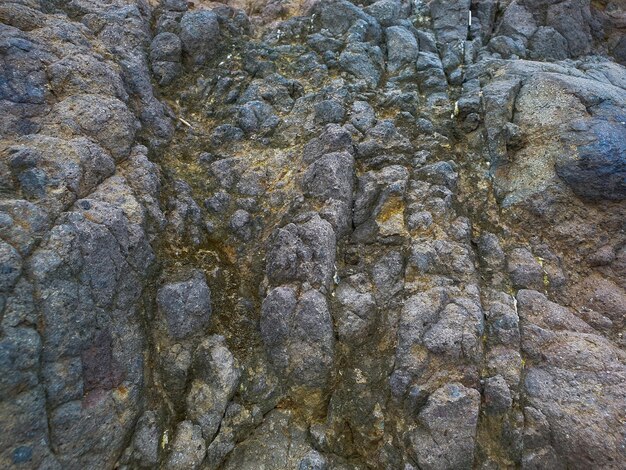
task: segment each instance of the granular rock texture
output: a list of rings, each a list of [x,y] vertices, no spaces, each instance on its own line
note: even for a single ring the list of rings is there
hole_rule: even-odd
[[[21,469],[295,469],[299,470],[626,469],[626,6],[618,0],[364,0],[331,0],[210,3],[175,0],[4,0],[0,10],[0,467]]]

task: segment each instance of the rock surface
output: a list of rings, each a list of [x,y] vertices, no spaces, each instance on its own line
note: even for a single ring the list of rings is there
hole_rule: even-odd
[[[626,11],[621,2],[578,0],[423,0],[269,2],[159,0],[9,0],[0,4],[0,435],[0,467],[22,469],[295,469],[299,470],[625,468],[626,402]]]

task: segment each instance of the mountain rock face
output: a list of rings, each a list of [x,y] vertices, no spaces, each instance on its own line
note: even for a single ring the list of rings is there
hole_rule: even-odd
[[[396,0],[218,3],[178,0],[4,0],[0,12],[0,467],[21,469],[295,469],[299,470],[616,469],[626,469],[626,10],[619,0]]]

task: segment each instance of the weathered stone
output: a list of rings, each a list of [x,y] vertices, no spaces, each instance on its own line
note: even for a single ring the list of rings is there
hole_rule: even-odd
[[[295,289],[288,287],[278,287],[270,292],[263,303],[261,317],[261,333],[265,346],[274,366],[290,385],[320,388],[325,386],[329,378],[334,356],[334,339],[331,319],[326,300],[322,294],[313,290],[307,291],[298,298]]]
[[[164,317],[169,335],[176,340],[185,338],[191,335],[200,333],[209,326],[212,312],[211,303],[211,294],[206,282],[204,274],[200,272],[193,272],[189,280],[165,284],[157,293],[157,302],[160,312]]]
[[[178,470],[189,469],[193,470],[199,468],[205,457],[206,451],[206,446],[200,427],[187,420],[178,424],[172,445],[172,450],[165,464],[166,468],[174,470]]]
[[[422,426],[411,434],[412,451],[415,458],[421,468],[432,469],[459,468],[472,468],[474,459],[474,444],[480,404],[480,393],[474,389],[467,388],[458,383],[451,383],[435,391],[428,399],[427,403],[418,416],[418,421]]]
[[[207,10],[187,11],[183,16],[180,22],[180,38],[182,42],[183,50],[193,65],[203,65],[216,55],[220,33],[218,18],[213,12]]]

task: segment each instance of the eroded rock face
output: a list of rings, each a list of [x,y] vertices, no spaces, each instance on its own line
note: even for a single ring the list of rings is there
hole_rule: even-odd
[[[163,0],[9,1],[0,4],[0,425],[0,467],[62,469],[304,469],[623,468],[626,413],[625,307],[626,303],[626,53],[624,8],[619,2],[563,1],[376,1],[320,0],[298,4]]]

